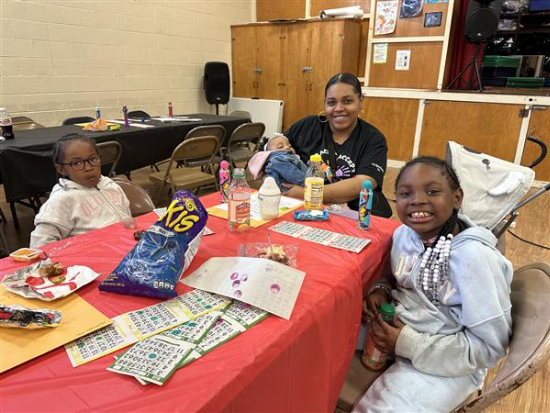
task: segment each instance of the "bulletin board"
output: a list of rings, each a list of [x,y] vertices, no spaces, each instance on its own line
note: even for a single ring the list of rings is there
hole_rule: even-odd
[[[382,64],[371,64],[370,69],[369,86],[374,87],[403,88],[426,89],[435,89],[437,84],[439,72],[439,64],[442,52],[443,42],[401,42],[387,44],[387,62]],[[396,56],[399,50],[410,50],[410,61],[409,70],[400,71],[395,69],[396,65]]]

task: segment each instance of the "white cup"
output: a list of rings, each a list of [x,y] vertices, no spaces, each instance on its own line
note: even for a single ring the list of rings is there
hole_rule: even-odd
[[[269,220],[276,219],[279,214],[279,207],[281,195],[279,194],[270,195],[264,194],[259,193],[258,196],[260,211],[261,218],[264,220]]]

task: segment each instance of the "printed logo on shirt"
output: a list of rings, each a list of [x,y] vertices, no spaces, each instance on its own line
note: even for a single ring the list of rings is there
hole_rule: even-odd
[[[384,168],[383,168],[379,165],[375,163],[371,163],[371,166],[375,167],[380,173],[384,174]]]
[[[355,175],[355,169],[356,165],[349,156],[343,154],[339,155],[335,152],[336,158],[337,170],[333,173],[334,181],[345,179],[351,177]],[[323,149],[319,152],[323,159],[323,161],[329,164],[328,159],[328,149]]]

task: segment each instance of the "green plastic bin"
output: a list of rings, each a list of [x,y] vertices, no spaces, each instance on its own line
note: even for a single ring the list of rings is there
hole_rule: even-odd
[[[540,77],[534,78],[536,77],[508,77],[506,86],[512,88],[542,88],[544,83],[544,78]]]

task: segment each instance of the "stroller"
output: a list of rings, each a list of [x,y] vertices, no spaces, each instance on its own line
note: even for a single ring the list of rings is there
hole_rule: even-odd
[[[471,150],[451,140],[447,145],[446,159],[454,168],[460,180],[464,193],[464,197],[461,212],[467,216],[478,225],[491,230],[499,241],[499,249],[503,252],[504,248],[503,244],[504,238],[500,239],[518,215],[517,210],[550,189],[550,183],[545,186],[524,200],[519,202],[529,190],[535,178],[535,173],[531,168],[542,161],[546,155],[546,145],[541,141],[537,142],[541,147],[541,156],[529,167],[522,166]],[[508,219],[504,220],[507,215],[510,215]]]

